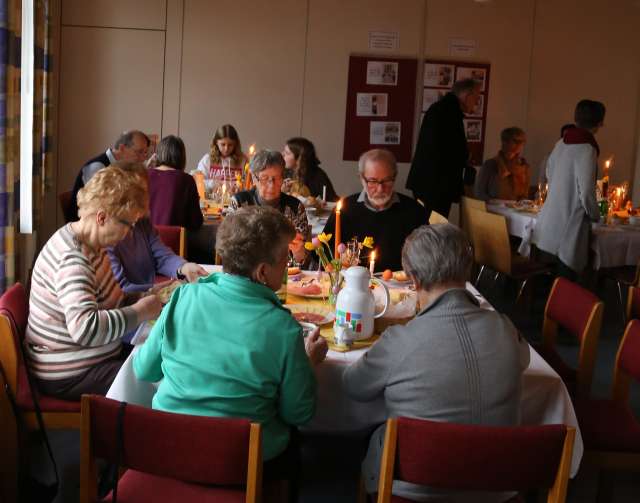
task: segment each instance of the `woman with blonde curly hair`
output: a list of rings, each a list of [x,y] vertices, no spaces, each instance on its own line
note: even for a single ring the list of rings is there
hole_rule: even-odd
[[[113,275],[105,248],[116,244],[126,236],[146,210],[148,197],[145,184],[136,174],[127,172],[117,167],[108,167],[98,172],[78,194],[79,220],[67,224],[56,232],[43,247],[34,265],[30,296],[28,325],[26,333],[26,347],[30,366],[42,393],[64,399],[77,400],[84,393],[105,394],[122,364],[121,351],[121,337],[140,323],[157,317],[161,309],[160,301],[154,294],[143,298],[138,295],[125,296]]]

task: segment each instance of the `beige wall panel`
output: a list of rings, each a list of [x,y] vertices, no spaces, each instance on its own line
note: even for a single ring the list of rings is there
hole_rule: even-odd
[[[533,22],[533,15],[535,0],[496,0],[486,4],[479,4],[466,0],[427,0],[427,17],[425,55],[434,58],[459,59],[449,55],[449,43],[451,38],[474,39],[477,43],[477,54],[470,60],[491,63],[490,86],[484,152],[485,159],[495,155],[500,147],[499,132],[506,127],[515,126],[526,128],[527,104],[529,81],[529,68]],[[528,158],[528,150],[524,154]]]
[[[95,26],[120,28],[157,29],[164,30],[166,14],[166,0],[62,0],[62,25]]]
[[[575,105],[582,97],[603,101],[607,108],[605,127],[596,135],[601,148],[600,164],[610,155],[615,154],[615,167],[611,172],[613,182],[631,181],[638,137],[638,108],[640,73],[640,38],[637,33],[640,22],[640,8],[631,2],[603,2],[596,0],[566,0],[559,2],[548,0],[538,0],[532,66],[532,83],[529,107],[530,146],[539,158],[551,149],[558,137],[561,124],[572,122]]]
[[[275,0],[267,2],[254,2],[247,0],[233,2],[185,0],[180,115],[180,133],[186,144],[188,169],[194,169],[202,155],[208,151],[213,131],[222,124],[230,123],[237,127],[245,152],[253,141],[260,147],[281,149],[286,138],[299,133],[302,98],[306,19],[306,2],[295,0]],[[224,20],[219,20],[220,12],[224,12]]]
[[[184,0],[167,0],[167,16],[166,45],[164,59],[164,83],[162,129],[162,136],[173,134],[177,135],[179,130],[180,96],[182,55],[183,22]]]
[[[159,132],[161,127],[164,37],[164,32],[141,30],[119,30],[95,28],[62,27],[60,86],[58,191],[69,190],[80,167],[89,158],[105,150],[121,132],[127,129],[139,129],[149,132]]]
[[[370,53],[368,46],[368,31],[384,31],[399,32],[399,51],[391,53],[380,51],[380,56],[394,56],[417,57],[420,51],[424,0],[409,0],[393,3],[362,0],[311,0],[310,4],[302,130],[302,134],[314,142],[323,167],[329,175],[338,193],[346,195],[361,189],[357,174],[357,163],[342,160],[349,57],[353,53]],[[397,186],[403,189],[408,171],[408,164],[401,164]]]

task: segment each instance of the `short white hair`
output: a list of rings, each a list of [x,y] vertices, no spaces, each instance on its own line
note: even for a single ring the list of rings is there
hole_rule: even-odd
[[[358,160],[358,170],[360,175],[363,174],[367,162],[384,161],[392,170],[394,179],[397,175],[398,171],[396,158],[393,153],[385,149],[373,149],[363,153]]]
[[[450,283],[463,283],[468,279],[473,262],[473,250],[467,238],[459,228],[451,224],[441,224],[425,225],[417,228],[407,237],[402,250],[402,263],[404,271],[412,277],[421,289],[427,290],[436,285]]]

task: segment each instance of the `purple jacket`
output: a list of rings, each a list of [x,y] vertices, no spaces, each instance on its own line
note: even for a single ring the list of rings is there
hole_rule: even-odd
[[[140,292],[145,291],[152,287],[157,273],[175,279],[177,271],[186,261],[182,258],[174,254],[172,250],[162,243],[161,239],[148,218],[143,218],[138,221],[132,231],[120,242],[114,247],[106,248],[111,264],[112,270],[122,289],[126,292]]]

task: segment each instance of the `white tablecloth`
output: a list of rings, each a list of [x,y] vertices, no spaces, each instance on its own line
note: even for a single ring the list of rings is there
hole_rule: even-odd
[[[595,269],[624,266],[636,266],[640,260],[640,226],[622,225],[610,225],[592,224],[592,232],[590,245],[593,252],[593,262],[592,267]],[[532,233],[537,221],[537,214],[519,212],[512,208],[507,207],[502,203],[490,203],[486,204],[489,212],[499,214],[506,217],[508,231],[510,235],[522,238],[518,251],[522,256],[528,256],[530,252]]]
[[[316,416],[303,430],[313,432],[348,434],[361,431],[383,423],[388,417],[383,397],[371,402],[358,402],[351,399],[342,392],[342,374],[348,365],[366,353],[367,348],[346,352],[329,351],[326,360],[316,367],[318,390]],[[577,431],[572,461],[571,474],[572,478],[577,472],[583,453],[583,445],[574,410],[569,396],[564,384],[556,372],[531,348],[530,366],[524,371],[521,405],[521,420],[524,425],[551,424],[564,424],[576,427]],[[133,371],[133,358],[136,352],[137,346],[129,357],[124,363],[107,394],[109,398],[143,406],[150,407],[158,385],[137,380]],[[491,305],[468,283],[467,287],[481,302],[482,307],[492,309]]]

